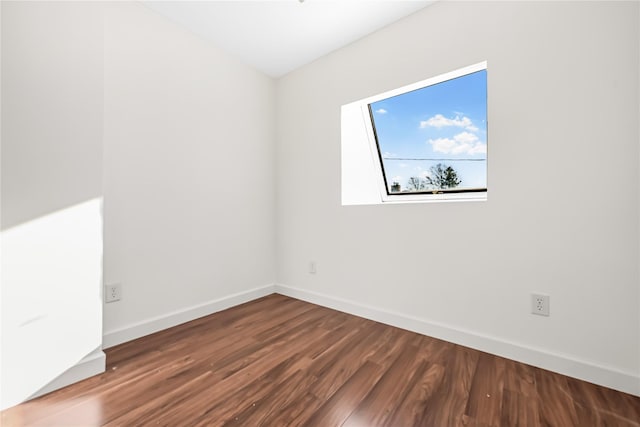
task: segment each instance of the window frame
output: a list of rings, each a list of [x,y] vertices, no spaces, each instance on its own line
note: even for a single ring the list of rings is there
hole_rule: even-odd
[[[433,192],[399,193],[389,193],[383,164],[382,155],[377,140],[371,105],[379,101],[431,86],[480,71],[487,70],[487,61],[478,63],[398,88],[365,99],[360,102],[360,109],[365,126],[367,138],[376,175],[376,183],[383,203],[399,203],[453,201],[486,201],[488,192],[488,110],[486,119],[487,133],[487,157],[486,161],[487,175],[487,188],[483,189],[459,190],[437,190],[437,194]],[[487,94],[487,111],[488,109],[488,92]]]

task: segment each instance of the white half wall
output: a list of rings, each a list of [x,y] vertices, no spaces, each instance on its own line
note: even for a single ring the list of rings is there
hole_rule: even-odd
[[[104,37],[104,116],[105,142],[104,181],[105,243],[104,282],[122,284],[122,300],[104,305],[104,329],[110,337],[114,331],[144,331],[139,326],[155,319],[189,311],[195,307],[275,282],[275,181],[274,174],[275,84],[273,80],[236,60],[223,51],[137,2],[111,2],[107,6]]]
[[[457,342],[602,384],[640,394],[639,159],[639,3],[633,2],[439,2],[282,78],[277,83],[277,226],[278,282],[308,295],[316,294],[354,306],[365,306],[465,332]],[[481,203],[442,203],[381,206],[341,206],[340,105],[485,60],[488,64],[488,172],[489,200]],[[551,298],[551,317],[530,315],[530,293],[547,293]],[[316,262],[317,274],[308,274],[309,262]],[[499,342],[524,351],[509,352]],[[557,354],[570,365],[555,363]],[[618,373],[610,378],[602,372]]]
[[[89,369],[82,360],[94,350],[101,354],[102,332],[102,158],[103,54],[101,5],[97,3],[67,2],[2,2],[2,116],[1,215],[2,219],[1,258],[0,409],[20,403],[48,384],[61,384],[69,378],[76,380],[104,371],[104,363],[91,363]]]

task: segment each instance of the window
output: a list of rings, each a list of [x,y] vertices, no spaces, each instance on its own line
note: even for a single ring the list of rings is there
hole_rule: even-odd
[[[368,144],[376,182],[382,202],[449,200],[486,200],[487,188],[487,77],[486,62],[478,64],[432,78],[353,103],[343,107],[343,147],[345,132],[345,112],[357,105]]]

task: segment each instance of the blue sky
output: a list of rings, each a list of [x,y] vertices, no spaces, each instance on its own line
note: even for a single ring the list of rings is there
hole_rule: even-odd
[[[453,167],[462,181],[458,188],[486,188],[487,115],[486,110],[486,70],[480,71],[380,101],[371,104],[380,151],[383,156],[383,164],[389,187],[395,181],[399,182],[403,188],[410,177],[423,177],[428,173],[431,166],[440,163]],[[394,159],[417,159],[448,159],[431,161],[423,160],[390,160]]]

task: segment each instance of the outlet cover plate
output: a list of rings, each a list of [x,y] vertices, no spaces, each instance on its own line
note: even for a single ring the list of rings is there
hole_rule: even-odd
[[[105,290],[104,297],[105,303],[115,302],[120,300],[122,296],[122,291],[121,284],[117,283],[115,284],[105,285]]]
[[[542,294],[531,294],[531,310],[532,314],[544,316],[550,316],[550,296]]]

